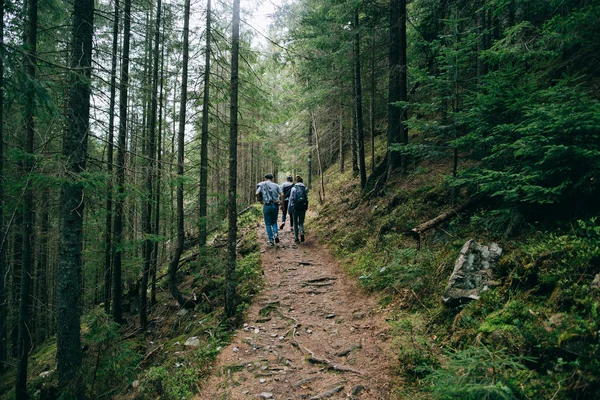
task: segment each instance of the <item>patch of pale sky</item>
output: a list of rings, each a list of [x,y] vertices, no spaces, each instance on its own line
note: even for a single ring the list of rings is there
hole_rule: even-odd
[[[282,4],[283,0],[260,0],[253,2],[259,4],[249,21],[253,28],[258,31],[258,35],[255,36],[257,42],[262,45],[266,44],[269,31],[269,26],[273,21],[273,15]]]
[[[268,44],[269,27],[273,20],[274,15],[283,4],[284,0],[241,0],[241,6],[242,10],[241,19],[246,26],[241,28],[256,31],[253,36],[254,46],[261,48]],[[203,44],[203,35],[193,34],[203,32],[204,24],[206,0],[191,0],[190,37],[191,47],[201,51]],[[95,122],[92,128],[99,137],[103,136],[102,132],[107,124],[107,115],[99,110],[108,110],[108,99],[104,95],[93,94],[92,99],[95,106],[92,111]],[[201,63],[203,59],[197,53],[192,58],[188,86],[188,90],[201,89],[201,75],[194,72],[201,66],[193,60]],[[194,117],[188,114],[197,115],[198,110],[188,113],[186,127],[186,143],[192,140],[196,135]],[[180,4],[178,0],[162,0],[165,5]],[[176,21],[177,31],[182,32],[182,19]],[[220,18],[229,19],[232,17],[224,15]],[[221,0],[229,4],[231,0]],[[182,13],[182,7],[176,11]],[[115,122],[118,127],[118,115]],[[169,99],[173,94],[168,94]],[[164,117],[168,119],[169,115]],[[213,0],[213,8],[215,7]]]

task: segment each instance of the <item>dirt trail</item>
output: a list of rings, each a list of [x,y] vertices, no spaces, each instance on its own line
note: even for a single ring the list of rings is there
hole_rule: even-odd
[[[247,316],[248,323],[236,332],[231,344],[222,350],[210,377],[197,399],[321,399],[330,398],[389,399],[389,358],[388,329],[374,299],[363,294],[355,283],[347,279],[334,259],[308,235],[306,242],[294,246],[293,235],[288,226],[280,234],[281,243],[273,249],[267,245],[263,224],[259,228],[259,239],[261,243],[261,258],[265,276],[265,286],[262,292],[255,298]]]

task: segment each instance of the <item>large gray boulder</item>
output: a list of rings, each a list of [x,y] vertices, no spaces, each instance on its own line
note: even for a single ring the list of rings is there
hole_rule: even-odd
[[[471,239],[464,244],[458,258],[442,299],[445,304],[449,306],[454,306],[459,305],[471,300],[479,299],[480,293],[488,289],[494,282],[492,273],[502,253],[502,249],[495,242],[488,246],[478,244],[475,240]]]

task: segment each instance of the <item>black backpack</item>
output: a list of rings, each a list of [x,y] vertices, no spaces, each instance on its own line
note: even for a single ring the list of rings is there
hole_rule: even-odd
[[[292,188],[296,185],[291,185],[285,186],[283,189],[284,199],[289,199]]]
[[[298,210],[307,210],[308,206],[308,200],[306,188],[305,186],[296,186],[296,191],[294,199],[294,208]]]

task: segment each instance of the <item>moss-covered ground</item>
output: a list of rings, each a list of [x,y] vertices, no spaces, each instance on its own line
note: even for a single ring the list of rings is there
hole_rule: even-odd
[[[141,332],[137,315],[126,314],[127,323],[122,326],[115,324],[110,316],[104,315],[102,304],[87,312],[82,319],[82,343],[84,351],[83,373],[88,395],[95,399],[185,399],[193,397],[199,390],[221,348],[230,341],[232,329],[224,316],[224,270],[227,256],[225,247],[226,235],[224,231],[216,234],[215,239],[201,258],[196,247],[184,251],[178,275],[180,291],[188,297],[195,295],[199,301],[194,310],[182,310],[170,296],[166,277],[158,281],[157,302],[150,310],[148,330]],[[259,247],[256,242],[256,226],[261,213],[258,208],[251,208],[239,217],[238,261],[237,268],[239,302],[237,320],[241,321],[252,298],[261,288],[262,282]],[[37,399],[50,388],[56,385],[56,341],[52,338],[44,345],[34,349],[30,359],[28,387],[33,399]],[[14,380],[8,379],[0,383],[0,399],[14,399]],[[185,346],[185,341],[191,337],[198,337],[197,347]],[[158,275],[164,275],[168,266],[164,265]]]
[[[440,159],[411,165],[406,176],[399,175],[386,185],[379,195],[365,195],[349,169],[342,174],[336,165],[325,174],[326,196],[324,203],[318,206],[310,224],[312,234],[327,244],[349,273],[361,282],[365,290],[377,293],[393,316],[389,322],[394,332],[397,372],[401,377],[402,386],[395,388],[396,395],[409,399],[429,398],[442,399],[600,399],[600,313],[600,289],[593,282],[595,275],[600,273],[600,227],[594,217],[555,220],[551,215],[533,216],[515,209],[503,209],[491,201],[485,201],[423,235],[421,247],[405,232],[449,209],[454,198],[455,204],[465,200],[464,193],[454,192],[447,179],[450,160]],[[484,244],[496,242],[503,248],[503,256],[495,273],[497,285],[484,292],[480,299],[456,308],[447,308],[440,300],[461,247],[470,238]]]

